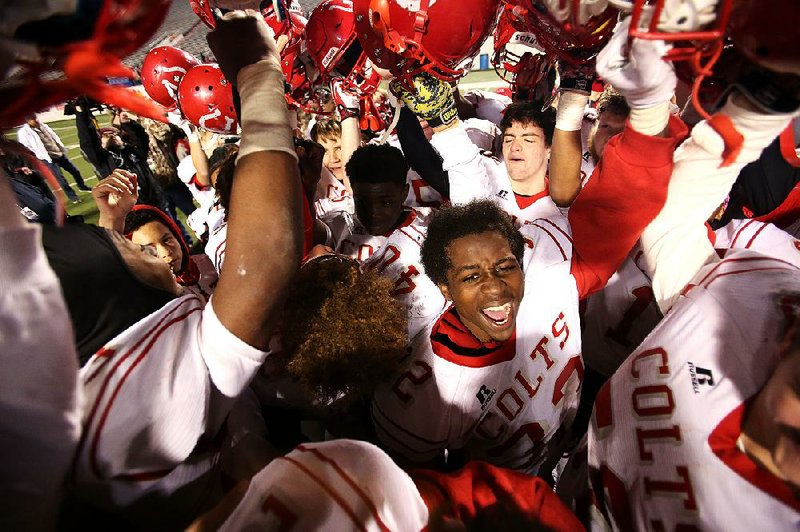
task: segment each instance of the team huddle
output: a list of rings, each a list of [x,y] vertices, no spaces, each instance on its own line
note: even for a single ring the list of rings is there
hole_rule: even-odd
[[[68,528],[334,530],[790,530],[800,523],[800,56],[796,35],[800,9],[789,0],[774,0],[769,12],[751,0],[420,0],[323,0],[306,18],[296,4],[190,0],[193,11],[208,27],[212,64],[170,45],[149,50],[139,72],[145,95],[105,83],[105,76],[133,74],[118,62],[155,33],[170,1],[106,0],[91,10],[53,4],[40,13],[20,0],[0,50],[7,109],[0,111],[0,128],[26,123],[33,143],[43,134],[34,112],[73,96],[81,147],[99,176],[91,193],[100,214],[96,225],[64,217],[59,199],[52,216],[42,217],[20,192],[15,164],[0,181],[0,339],[0,523],[10,530]],[[175,187],[162,191],[134,135],[149,118],[162,124]],[[494,37],[493,66],[508,85],[494,92],[458,87],[488,36]],[[0,145],[54,185],[67,183],[20,144],[5,140]],[[120,108],[114,127],[98,128],[87,96]],[[192,196],[185,223],[175,214],[176,187]]]

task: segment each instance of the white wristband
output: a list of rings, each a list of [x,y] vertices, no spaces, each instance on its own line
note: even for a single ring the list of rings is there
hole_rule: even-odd
[[[289,119],[289,112],[284,95],[283,76],[279,63],[271,58],[244,67],[238,73],[237,82],[241,103],[241,114],[240,119],[242,132],[239,153],[236,161],[249,154],[260,151],[282,151],[298,159],[294,147],[293,133]]]
[[[663,103],[650,107],[638,109],[631,109],[630,116],[630,124],[633,129],[645,135],[655,136],[665,130],[669,121],[671,101],[664,101]]]
[[[560,130],[565,131],[577,131],[581,129],[582,124],[584,117],[584,111],[589,99],[588,95],[584,93],[569,90],[565,90],[560,93],[558,104],[555,127]]]

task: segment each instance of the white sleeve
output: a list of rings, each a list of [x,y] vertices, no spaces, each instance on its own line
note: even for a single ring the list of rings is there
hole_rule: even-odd
[[[188,185],[196,174],[196,170],[194,165],[190,156],[188,156],[181,160],[177,167],[177,174],[179,178],[184,184]]]
[[[466,203],[475,199],[490,197],[493,193],[489,174],[479,150],[477,146],[471,142],[463,123],[459,122],[456,126],[434,134],[431,143],[443,159],[443,169],[448,172],[450,188],[450,199],[453,204]]]
[[[668,189],[667,201],[661,212],[642,233],[641,240],[644,252],[644,262],[647,272],[653,281],[653,290],[659,306],[664,314],[672,306],[684,287],[703,265],[716,256],[704,224],[713,211],[722,203],[743,167],[758,158],[763,150],[785,129],[791,119],[791,115],[768,115],[744,109],[729,101],[721,112],[729,117],[745,139],[741,151],[733,164],[722,167],[723,139],[705,122],[699,123],[693,130],[690,138],[677,149],[674,156],[675,165]]]
[[[138,499],[168,472],[178,467],[193,453],[201,437],[214,438],[234,403],[265,360],[267,353],[250,346],[235,336],[222,325],[213,310],[213,297],[207,305],[197,296],[186,296],[170,302],[161,309],[140,321],[111,341],[92,358],[80,372],[86,396],[83,418],[84,437],[78,449],[75,468],[76,490],[97,494],[102,486],[111,507],[125,507]]]
[[[48,530],[54,528],[66,473],[73,455],[79,434],[78,393],[78,365],[71,324],[58,280],[48,263],[40,243],[41,233],[39,226],[32,224],[22,228],[0,229],[0,336],[2,343],[0,354],[0,456],[0,530]]]

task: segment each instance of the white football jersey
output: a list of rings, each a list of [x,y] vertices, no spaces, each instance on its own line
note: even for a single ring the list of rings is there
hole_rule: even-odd
[[[232,405],[268,355],[248,345],[229,332],[215,315],[212,305],[195,296],[185,296],[174,300],[120,334],[95,354],[81,370],[80,379],[83,390],[82,421],[83,433],[78,445],[72,476],[72,492],[100,507],[125,512],[128,517],[143,522],[180,523],[205,504],[219,486],[216,476],[220,442],[220,429]]]
[[[438,192],[423,179],[422,179],[418,173],[413,170],[409,170],[407,177],[409,188],[407,196],[403,206],[413,208],[437,208],[441,206],[444,200],[440,193]]]
[[[504,210],[510,214],[518,227],[529,221],[560,215],[560,211],[550,197],[546,189],[532,198],[525,198],[527,205],[521,208],[513,189],[504,163],[492,158],[481,155],[469,139],[462,125],[433,135],[431,142],[443,158],[444,168],[448,171],[450,186],[450,199],[453,204],[462,204],[478,199],[493,199]]]
[[[208,240],[204,249],[205,253],[212,262],[214,268],[218,274],[221,273],[221,269],[224,262],[226,248],[227,234],[227,222],[222,222],[217,228],[210,232]]]
[[[582,335],[584,361],[588,366],[606,376],[610,376],[625,359],[644,339],[661,319],[661,313],[656,304],[650,280],[638,265],[642,252],[638,243],[602,290],[591,295],[586,299],[582,320],[584,329]]]
[[[766,383],[777,363],[785,322],[785,305],[800,294],[800,270],[786,262],[747,250],[728,251],[724,259],[703,266],[662,321],[601,389],[596,400],[589,438],[589,459],[592,489],[598,505],[592,519],[596,530],[792,530],[800,524],[800,502],[786,484],[754,463],[737,448],[745,406]]]
[[[408,324],[409,338],[414,336],[440,314],[446,305],[446,301],[440,290],[425,274],[420,255],[421,247],[427,232],[427,228],[432,210],[421,208],[412,211],[404,224],[393,232],[363,265],[365,269],[376,271],[394,282],[394,288],[391,295],[400,301],[408,310]]]
[[[242,500],[220,528],[224,531],[257,530],[273,531],[350,530],[375,531],[418,531],[427,528],[428,510],[411,478],[380,449],[366,442],[350,440],[335,440],[326,442],[302,444],[288,454],[273,461],[253,477]]]
[[[351,214],[355,213],[354,208],[353,197],[347,190],[342,182],[337,179],[328,169],[323,166],[320,180],[317,186],[315,197],[314,206],[317,218],[324,220],[341,211],[345,211]]]
[[[523,228],[527,245],[524,259],[525,293],[518,311],[515,334],[507,342],[482,344],[463,326],[451,307],[413,339],[411,352],[404,362],[403,371],[397,379],[378,388],[372,406],[372,417],[379,439],[389,449],[415,462],[424,462],[433,459],[446,449],[467,448],[472,459],[482,459],[496,465],[534,473],[546,456],[548,443],[562,425],[571,423],[578,400],[583,373],[577,285],[570,273],[572,248],[568,224],[560,217],[553,220],[540,220]]]
[[[393,296],[399,300],[409,311],[409,336],[413,337],[423,327],[427,325],[441,312],[445,305],[445,301],[440,291],[425,274],[421,263],[420,252],[432,211],[426,208],[418,208],[408,211],[406,218],[400,226],[388,235],[370,235],[355,217],[345,212],[329,222],[336,243],[335,248],[337,252],[347,255],[363,263],[365,269],[373,269],[394,282]]]
[[[716,249],[749,249],[771,257],[778,258],[800,267],[800,241],[790,234],[771,224],[767,224],[754,220],[733,220],[725,226],[715,231],[715,240],[714,245]]]
[[[66,478],[80,434],[78,361],[71,322],[59,281],[49,264],[41,244],[41,227],[36,223],[17,228],[5,227],[0,232],[0,323],[2,346],[0,353],[0,511],[0,527],[4,530],[55,530]]]
[[[206,217],[215,200],[215,189],[210,186],[203,186],[197,181],[196,174],[196,170],[190,156],[186,156],[180,162],[177,167],[177,174],[180,180],[187,186],[198,206],[187,218],[187,222],[192,230],[196,235],[201,236],[208,230],[206,226]]]

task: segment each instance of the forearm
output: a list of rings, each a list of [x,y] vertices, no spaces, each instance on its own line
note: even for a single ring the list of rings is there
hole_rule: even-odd
[[[791,115],[765,115],[755,111],[742,99],[743,104],[730,99],[721,112],[731,118],[735,127],[745,137],[741,151],[733,164],[722,167],[723,140],[705,121],[694,127],[690,139],[678,148],[675,154],[675,166],[668,190],[668,200],[658,216],[646,228],[641,237],[647,271],[652,279],[656,300],[664,313],[670,308],[686,284],[706,262],[716,256],[713,246],[707,236],[705,221],[724,200],[743,167],[758,158],[762,152],[789,123]]]
[[[107,214],[101,212],[99,216],[97,226],[105,228],[114,231],[121,234],[124,233],[125,217],[119,217]]]
[[[431,143],[442,158],[442,169],[447,172],[449,184],[449,197],[454,204],[463,203],[490,195],[488,170],[484,164],[479,149],[470,141],[462,122],[457,121],[450,125],[436,128]]]
[[[302,195],[296,156],[283,93],[281,72],[278,66],[266,60],[243,68],[237,77],[242,104],[242,139],[230,204],[225,265],[213,299],[214,308],[225,327],[243,341],[257,348],[267,348],[270,332],[302,255],[303,231]]]
[[[582,160],[581,131],[584,109],[588,100],[588,95],[571,91],[565,91],[561,93],[551,149],[551,153],[549,165],[549,189],[551,198],[559,207],[566,207],[570,206],[581,189],[580,173]]]
[[[342,134],[341,143],[342,141],[341,155],[342,165],[346,165],[355,151],[360,147],[361,139],[358,116],[355,116],[344,119],[341,123]],[[345,172],[344,184],[349,194],[352,194],[352,188],[348,177]]]
[[[196,135],[193,137],[189,137],[190,153],[191,159],[195,169],[197,180],[202,186],[211,186],[209,162],[201,143],[199,139]]]
[[[402,107],[399,112],[401,112],[397,127],[397,136],[404,154],[411,168],[415,171],[433,188],[445,198],[449,197],[449,190],[448,173],[442,168],[442,159],[430,143],[425,137],[424,132],[415,115],[406,107]]]
[[[572,268],[582,298],[602,288],[624,260],[649,222],[655,218],[667,200],[667,189],[672,172],[675,147],[686,137],[687,129],[679,119],[673,118],[669,125],[667,137],[644,135],[636,131],[628,124],[622,134],[611,139],[606,146],[599,164],[588,183],[570,208],[569,219],[573,234],[574,248]]]

